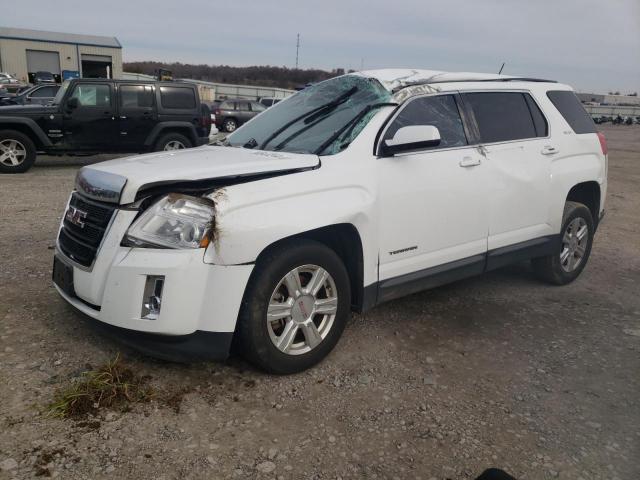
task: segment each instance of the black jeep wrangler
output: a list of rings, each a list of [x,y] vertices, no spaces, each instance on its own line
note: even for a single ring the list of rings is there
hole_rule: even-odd
[[[51,104],[46,106],[34,105],[0,107],[0,173],[21,173],[27,171],[35,161],[37,152],[53,155],[68,154],[84,155],[99,153],[134,153],[189,148],[207,143],[211,125],[210,111],[206,105],[201,104],[196,86],[187,83],[171,82],[154,82],[94,79],[75,79],[64,83]]]

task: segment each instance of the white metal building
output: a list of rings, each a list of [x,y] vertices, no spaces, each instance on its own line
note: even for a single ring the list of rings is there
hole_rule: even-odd
[[[245,85],[228,84],[189,79],[178,79],[181,81],[197,84],[200,92],[201,98],[206,101],[219,100],[223,100],[229,98],[241,98],[255,100],[263,97],[283,99],[295,93],[295,90],[291,90],[282,88]],[[206,94],[207,90],[212,93]]]
[[[41,71],[51,72],[58,81],[78,76],[88,78],[120,78],[122,74],[122,46],[115,37],[109,37],[51,32],[14,28],[0,27],[0,72],[10,73],[20,80],[32,82],[36,72]]]

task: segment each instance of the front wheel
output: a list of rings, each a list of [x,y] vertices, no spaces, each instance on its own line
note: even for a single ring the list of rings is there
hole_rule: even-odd
[[[549,256],[533,259],[532,264],[535,272],[538,277],[546,282],[558,285],[563,285],[571,282],[577,278],[585,267],[589,257],[595,232],[593,219],[590,211],[584,204],[569,201],[565,204],[559,251]]]
[[[304,370],[320,362],[334,347],[338,341],[349,317],[351,298],[349,278],[345,266],[334,251],[315,241],[299,240],[278,246],[263,256],[257,264],[245,292],[240,314],[237,334],[242,354],[256,366],[270,373],[289,374]]]
[[[33,165],[36,159],[36,148],[32,140],[27,136],[21,132],[10,130],[0,131],[0,173],[24,173]]]

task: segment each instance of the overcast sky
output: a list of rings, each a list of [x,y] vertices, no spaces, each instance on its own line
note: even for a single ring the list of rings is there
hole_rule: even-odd
[[[49,0],[12,3],[12,8],[2,9],[1,26],[114,36],[122,43],[124,61],[143,60],[178,61],[188,63],[295,66],[296,34],[301,33],[300,68],[367,68],[404,67],[459,71],[497,72],[502,62],[506,62],[504,73],[555,79],[573,85],[577,90],[604,92],[616,90],[626,93],[640,90],[640,0],[392,0],[236,0],[232,1],[68,0],[53,3]]]

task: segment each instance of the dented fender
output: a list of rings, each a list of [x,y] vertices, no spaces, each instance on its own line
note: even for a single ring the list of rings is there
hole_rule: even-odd
[[[254,262],[263,250],[279,240],[301,233],[330,225],[347,223],[352,224],[361,232],[367,229],[372,221],[374,202],[373,194],[361,186],[340,186],[297,193],[276,193],[261,199],[260,193],[266,193],[271,188],[270,183],[278,183],[282,178],[261,182],[258,189],[255,184],[236,185],[214,193],[216,206],[216,215],[211,243],[205,253],[205,262],[221,265],[234,265]]]
[[[339,169],[333,167],[346,160],[338,154],[323,162],[323,168],[241,184],[228,186],[210,195],[216,205],[216,217],[212,241],[205,251],[204,262],[224,266],[254,263],[262,251],[279,241],[298,234],[324,227],[339,224],[350,224],[354,226],[362,239],[375,239],[376,224],[375,162],[368,162],[369,168],[362,168],[367,162],[352,162],[341,165]],[[375,281],[377,274],[377,246],[371,242],[362,244],[365,280]],[[345,171],[353,168],[350,174]]]

